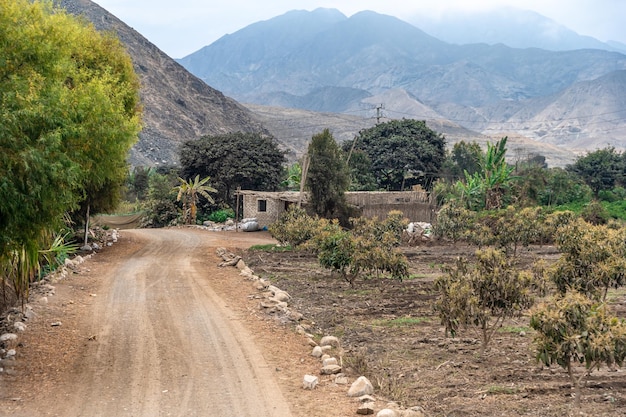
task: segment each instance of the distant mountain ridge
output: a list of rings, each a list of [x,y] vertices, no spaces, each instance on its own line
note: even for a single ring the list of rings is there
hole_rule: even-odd
[[[296,11],[265,21],[256,23],[223,38],[178,61],[185,67],[209,84],[242,102],[325,111],[354,111],[393,90],[403,90],[406,94],[392,94],[388,99],[414,100],[416,111],[395,110],[387,114],[396,118],[425,116],[430,119],[446,119],[450,122],[492,136],[507,134],[522,135],[542,142],[576,147],[578,151],[595,148],[601,143],[615,143],[625,147],[622,127],[626,122],[625,114],[619,113],[618,102],[602,84],[610,82],[614,91],[621,91],[621,71],[626,70],[626,54],[597,49],[551,51],[535,48],[517,49],[501,45],[473,44],[461,46],[444,42],[409,24],[393,17],[366,11],[347,17],[336,10],[318,9],[312,12]],[[571,98],[578,86],[591,85],[596,93],[586,95],[585,104]],[[603,125],[593,114],[616,113],[615,126],[596,127]],[[568,106],[588,111],[583,118]],[[398,106],[386,101],[385,106],[391,110]]]
[[[138,143],[134,146],[129,157],[132,164],[150,166],[162,164],[175,164],[178,160],[178,147],[184,141],[197,138],[203,135],[224,133],[236,131],[253,132],[267,132],[261,123],[257,121],[250,111],[232,99],[204,83],[173,60],[133,29],[96,4],[88,0],[57,0],[54,2],[73,14],[83,16],[94,24],[98,30],[115,32],[126,47],[133,61],[134,67],[140,78],[144,128],[140,134]]]
[[[604,42],[589,36],[581,35],[570,29],[536,12],[509,7],[501,7],[487,11],[463,12],[458,11],[445,13],[437,18],[430,17],[424,14],[417,15],[407,20],[421,29],[443,41],[459,45],[477,43],[485,43],[491,45],[502,44],[515,48],[538,48],[555,51],[560,51],[582,49],[601,49],[625,53],[626,45],[615,41]]]

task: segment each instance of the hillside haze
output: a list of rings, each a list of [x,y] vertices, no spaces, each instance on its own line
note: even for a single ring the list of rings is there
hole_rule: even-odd
[[[599,49],[552,51],[536,48],[517,49],[500,44],[493,45],[483,44],[456,45],[444,42],[410,24],[393,17],[366,11],[348,17],[333,9],[318,9],[312,12],[293,11],[269,20],[256,23],[225,37],[178,61],[185,67],[209,84],[242,102],[328,112],[344,112],[371,117],[372,106],[383,104],[388,118],[422,118],[477,131],[488,137],[497,137],[505,134],[533,139],[543,144],[560,146],[580,152],[611,144],[623,150],[626,112],[619,95],[624,89],[626,56],[618,52]]]
[[[488,11],[460,12],[462,11],[447,12],[436,18],[421,14],[409,19],[411,23],[437,38],[450,43],[457,44],[485,43],[492,45],[501,43],[514,48],[538,48],[556,51],[583,49],[601,49],[620,52],[626,52],[626,45],[614,41],[604,42],[589,36],[581,35],[570,29],[536,12],[508,7],[502,7]]]
[[[219,134],[237,131],[252,132],[267,132],[250,111],[193,75],[134,30],[105,10],[89,0],[57,0],[56,3],[70,13],[84,17],[102,31],[114,31],[127,48],[141,82],[141,98],[143,106],[143,129],[139,136],[139,142],[131,149],[130,162],[134,165],[143,165],[150,166],[162,164],[169,165],[178,163],[178,148],[183,141],[194,139],[206,134]]]

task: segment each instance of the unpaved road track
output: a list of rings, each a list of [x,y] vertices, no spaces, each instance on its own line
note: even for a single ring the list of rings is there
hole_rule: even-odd
[[[227,304],[212,288],[211,283],[216,274],[224,274],[224,269],[216,266],[215,247],[225,245],[220,234],[181,229],[123,231],[124,236],[130,239],[129,249],[121,252],[118,258],[103,265],[92,264],[99,275],[91,288],[72,286],[64,297],[77,299],[67,304],[66,320],[60,328],[51,328],[49,323],[39,323],[52,342],[61,337],[69,338],[66,350],[42,365],[39,381],[29,381],[35,397],[25,398],[29,393],[14,391],[4,394],[0,415],[23,416],[101,417],[212,416],[241,417],[288,417],[292,415],[277,383],[276,371],[270,368],[242,322],[245,318],[229,309]],[[37,352],[30,352],[22,361],[36,360],[39,354],[53,357],[56,352],[46,352],[45,342]],[[30,342],[26,336],[26,351]]]

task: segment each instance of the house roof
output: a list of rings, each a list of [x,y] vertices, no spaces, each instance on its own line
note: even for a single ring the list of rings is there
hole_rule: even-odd
[[[261,191],[245,190],[237,190],[235,194],[255,197],[261,199],[273,199],[283,201],[291,202],[295,203],[299,201],[300,197],[300,191],[265,192]],[[308,202],[309,198],[309,192],[302,192],[302,202],[304,203]]]

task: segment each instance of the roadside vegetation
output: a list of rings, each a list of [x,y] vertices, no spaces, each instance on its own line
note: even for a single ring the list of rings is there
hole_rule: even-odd
[[[180,149],[181,167],[127,167],[126,157],[140,130],[139,82],[121,42],[45,3],[22,0],[0,0],[0,53],[3,57],[0,107],[3,122],[0,131],[0,269],[4,307],[16,300],[27,302],[29,285],[64,262],[77,248],[76,228],[88,225],[90,214],[114,211],[123,199],[123,211],[145,211],[143,226],[150,227],[229,221],[239,212],[235,195],[238,188],[262,191],[307,189],[311,197],[308,207],[293,207],[268,229],[281,246],[254,249],[277,253],[311,253],[330,278],[347,284],[355,296],[363,282],[377,280],[381,294],[389,283],[422,280],[411,271],[411,261],[405,253],[407,219],[399,212],[390,212],[385,219],[362,219],[347,205],[344,193],[348,190],[372,191],[422,189],[429,193],[437,214],[430,242],[451,247],[470,246],[474,253],[442,266],[428,288],[436,294],[433,311],[449,338],[477,330],[480,335],[481,355],[485,355],[504,324],[514,319],[532,334],[536,360],[546,366],[557,365],[567,371],[579,406],[585,379],[602,366],[621,366],[626,358],[626,326],[609,301],[626,283],[626,154],[611,147],[587,153],[565,168],[548,168],[542,155],[532,155],[512,163],[508,161],[506,136],[482,149],[475,143],[457,142],[447,153],[445,138],[418,120],[389,121],[361,131],[353,140],[338,145],[328,128],[313,136],[304,159],[287,167],[285,156],[273,138],[256,133],[228,133],[186,142]],[[522,264],[519,258],[529,247],[555,246],[559,259]],[[379,327],[406,327],[430,322],[430,317],[407,318],[378,322]],[[510,392],[495,386],[490,392]]]

